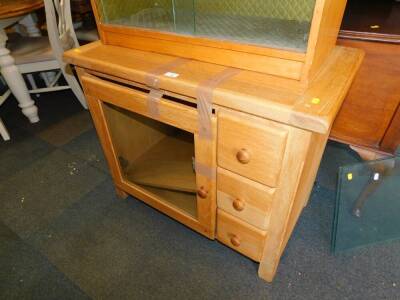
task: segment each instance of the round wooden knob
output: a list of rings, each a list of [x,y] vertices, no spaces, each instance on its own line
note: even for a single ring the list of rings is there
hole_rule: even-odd
[[[207,197],[208,193],[208,191],[206,191],[206,190],[203,186],[199,189],[198,189],[197,193],[200,198],[205,199]]]
[[[233,208],[237,211],[243,211],[243,210],[245,207],[245,202],[239,199],[235,199],[232,203]]]
[[[236,157],[239,162],[243,164],[246,164],[250,162],[250,153],[245,149],[241,149],[241,150],[237,152]]]
[[[236,247],[240,246],[240,239],[235,235],[233,235],[230,240],[231,244]]]

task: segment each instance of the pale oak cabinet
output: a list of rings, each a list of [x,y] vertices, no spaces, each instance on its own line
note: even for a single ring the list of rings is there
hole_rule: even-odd
[[[344,0],[248,1],[114,1],[92,1],[102,40],[67,52],[64,60],[75,65],[119,196],[132,195],[205,236],[218,241],[260,263],[259,276],[272,282],[282,254],[303,208],[307,203],[321,158],[332,124],[363,58],[362,50],[334,46],[345,4]],[[247,29],[229,31],[229,23],[248,24]],[[226,24],[215,29],[217,20]],[[250,36],[248,28],[257,30]]]

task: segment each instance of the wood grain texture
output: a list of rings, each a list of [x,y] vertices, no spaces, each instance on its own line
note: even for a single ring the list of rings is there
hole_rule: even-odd
[[[293,202],[288,221],[286,227],[283,242],[280,247],[281,247],[280,251],[283,252],[292,233],[303,209],[307,205],[312,189],[313,189],[315,180],[328,138],[327,134],[323,135],[319,134],[312,134],[306,156],[297,187],[296,193]]]
[[[16,17],[27,14],[28,13],[37,9],[41,8],[45,5],[44,4],[43,0],[1,0],[0,5],[0,19],[4,19],[9,18]]]
[[[134,183],[146,186],[196,194],[197,189],[196,184],[196,175],[192,165],[192,159],[194,156],[194,141],[188,141],[188,138],[173,134],[165,136],[133,162],[126,172],[126,177]],[[137,137],[137,133],[136,128],[130,126],[126,128],[127,135]],[[143,143],[135,142],[143,147]],[[121,131],[118,135],[124,135]]]
[[[298,61],[278,58],[250,53],[233,51],[228,49],[216,48],[211,48],[207,46],[196,45],[188,43],[181,43],[163,39],[155,40],[154,38],[137,36],[133,38],[125,33],[127,30],[123,29],[123,33],[117,33],[110,31],[103,31],[104,38],[110,46],[112,45],[153,52],[161,52],[162,54],[173,55],[186,58],[233,67],[253,71],[275,75],[298,80],[300,79],[303,63]]]
[[[100,19],[99,8],[98,10],[97,0],[90,0],[93,13],[95,18],[97,29],[98,35],[99,33],[100,40],[104,43],[106,43],[106,41],[102,30],[99,30],[102,23],[102,20]]]
[[[177,205],[163,200],[163,196],[158,195],[121,177],[121,170],[112,165],[117,175],[116,186],[208,237],[213,238],[217,226],[217,238],[230,247],[260,262],[259,276],[270,282],[275,275],[281,255],[300,214],[308,199],[330,128],[362,60],[362,51],[337,46],[306,88],[295,80],[247,71],[242,71],[213,90],[213,104],[216,114],[212,116],[213,139],[202,139],[197,132],[198,123],[197,110],[192,106],[196,101],[198,85],[226,68],[222,66],[190,60],[171,71],[178,74],[177,79],[160,75],[160,86],[162,90],[177,96],[182,95],[191,100],[187,106],[182,102],[162,99],[160,103],[160,114],[154,118],[162,122],[194,133],[196,162],[207,167],[205,174],[196,173],[196,189],[201,192],[197,198],[197,218],[187,213]],[[96,43],[67,53],[66,57],[71,63],[84,66],[88,71],[116,81],[112,82],[88,74],[80,75],[86,91],[99,109],[94,112],[105,142],[104,147],[108,147],[109,129],[104,121],[103,102],[112,104],[148,117],[147,94],[120,83],[146,88],[145,81],[147,74],[156,68],[173,61],[175,57]],[[219,170],[216,180],[213,175],[218,161]],[[115,152],[112,148],[106,150],[115,156]],[[216,201],[218,187],[218,209]]]
[[[282,171],[279,182],[271,208],[270,221],[268,232],[259,269],[259,276],[265,280],[270,282],[274,278],[280,259],[285,242],[286,232],[291,221],[291,213],[295,202],[296,194],[300,181],[311,139],[312,133],[294,128],[290,128],[288,137],[286,151],[282,163]],[[304,207],[305,199],[303,198],[301,201]]]
[[[317,0],[311,25],[309,43],[306,53],[297,52],[293,50],[281,49],[235,42],[231,41],[156,31],[156,30],[106,24],[101,23],[98,12],[95,15],[103,44],[121,46],[136,49],[178,56],[239,68],[300,80],[304,85],[308,84],[319,69],[334,47],[345,7],[346,0]],[[97,1],[92,0],[93,4]]]
[[[217,199],[218,207],[232,215],[254,226],[263,230],[267,230],[269,224],[270,210],[274,197],[275,189],[263,185],[240,176],[218,167],[217,182]],[[235,201],[240,201],[242,205],[239,210],[234,206]]]
[[[107,24],[102,24],[101,30],[108,32],[118,33],[131,36],[131,40],[137,37],[149,38],[163,40],[180,43],[220,49],[232,50],[232,51],[248,53],[285,59],[294,61],[303,62],[305,61],[305,53],[281,49],[277,49],[254,45],[240,43],[236,43],[232,41],[189,36],[163,32],[133,27],[127,27]],[[139,49],[133,45],[131,46],[135,49]]]
[[[183,214],[188,214],[193,217],[197,219],[198,218],[197,211],[197,207],[196,198],[195,194],[191,193],[185,193],[177,191],[160,188],[146,186],[145,189],[156,197],[159,197],[164,202],[166,202],[171,205],[182,211]]]
[[[225,110],[219,110],[218,115],[218,165],[221,167],[248,178],[269,186],[275,187],[279,178],[282,160],[286,145],[288,130],[284,125],[255,117],[248,116],[243,114]],[[241,161],[239,157],[241,153],[247,153],[248,159],[247,163]]]
[[[162,198],[164,194],[155,193],[151,191],[133,183],[127,178],[123,177],[123,172],[117,159],[118,153],[111,137],[109,124],[106,122],[107,118],[104,112],[104,102],[112,104],[138,114],[147,115],[147,105],[145,97],[139,92],[135,90],[99,79],[81,70],[79,72],[81,81],[90,103],[91,111],[102,145],[108,161],[115,185],[119,189],[134,196],[198,232],[212,239],[215,237],[216,193],[216,187],[215,180],[211,180],[202,175],[196,176],[196,181],[198,188],[205,187],[209,190],[206,200],[197,198],[198,219],[183,209],[176,206],[176,202],[169,202]],[[167,110],[162,109],[164,103],[160,103],[160,115],[159,120],[172,126],[184,129],[195,134],[196,152],[196,158],[204,164],[211,168],[216,165],[215,140],[200,140],[196,138],[197,124],[197,111],[190,107],[168,101],[169,105]],[[212,120],[214,136],[216,134],[216,120]],[[186,198],[179,200],[185,201]]]
[[[196,172],[196,182],[198,190],[203,189],[206,191],[207,195],[203,200],[198,194],[197,199],[198,218],[200,223],[204,225],[204,227],[209,228],[208,236],[211,238],[215,237],[217,203],[216,200],[216,182],[215,173],[217,165],[217,149],[216,145],[217,127],[217,122],[216,117],[214,114],[211,119],[212,133],[213,139],[201,138],[197,132],[194,136],[195,140],[195,156],[196,164],[199,164],[209,170],[209,174],[203,174],[199,172]]]
[[[83,76],[81,80],[89,94],[95,96],[100,99],[104,99],[103,101],[111,103],[119,107],[136,112],[144,116],[150,117],[148,106],[147,93],[143,93],[138,91],[93,77]],[[161,99],[159,102],[159,115],[153,118],[162,122],[179,128],[186,131],[193,132],[198,132],[197,124],[198,124],[197,110],[194,108],[181,105],[175,103],[167,100]]]
[[[108,164],[111,175],[114,183],[116,187],[116,192],[118,196],[126,196],[120,191],[123,191],[122,184],[122,179],[121,172],[119,164],[117,160],[117,155],[113,146],[109,132],[105,122],[105,118],[103,109],[102,105],[95,97],[90,95],[89,91],[85,89],[87,88],[82,83],[82,88],[83,88],[88,105],[89,110],[93,120],[106,160]],[[81,83],[84,76],[91,76],[83,69],[77,66],[76,71]]]
[[[400,146],[400,104],[399,106],[385,135],[381,143],[380,148],[382,150],[386,152],[393,153],[400,150],[399,148]]]
[[[343,99],[337,95],[346,93],[363,57],[362,51],[337,46],[331,54],[318,74],[306,90],[298,81],[244,70],[214,90],[213,104],[226,107],[290,125],[325,134],[329,130]],[[112,46],[103,45],[99,42],[83,46],[78,49],[66,52],[64,57],[69,63],[113,76],[127,79],[144,84],[146,73],[155,68],[173,61],[176,57]],[[164,90],[195,99],[197,95],[197,88],[199,84],[223,71],[226,67],[197,61],[188,61],[188,62],[171,71],[179,74],[179,78],[160,77],[160,88]],[[320,105],[309,105],[314,97],[318,97],[322,100]]]
[[[166,138],[168,134],[172,134],[171,130],[170,130],[161,124],[154,124],[154,122],[146,122],[147,119],[139,115],[133,113],[126,110],[122,110],[114,106],[103,103],[102,107],[109,132],[117,155],[125,161],[126,165],[124,171],[125,174],[130,170],[129,166],[135,162],[161,141]]]
[[[220,209],[218,209],[217,218],[217,239],[221,242],[239,252],[256,261],[260,261],[264,242],[267,233],[256,228],[232,216]]]
[[[314,15],[312,22],[304,69],[301,80],[307,85],[319,71],[321,67],[332,51],[335,47],[336,41],[343,16],[347,0],[316,0]]]
[[[393,124],[393,131],[396,131],[396,123],[392,123],[394,115],[400,104],[400,67],[400,45],[392,44],[339,39],[339,44],[351,47],[361,48],[366,52],[366,56],[339,113],[332,128],[331,138],[350,144],[367,147],[379,150],[382,141],[388,129]],[[383,147],[388,151],[393,151],[393,147]]]

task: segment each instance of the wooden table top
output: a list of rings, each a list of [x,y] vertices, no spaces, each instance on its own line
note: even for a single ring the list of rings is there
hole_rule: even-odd
[[[44,6],[44,4],[43,0],[0,0],[0,19],[6,19],[20,16],[28,13]]]
[[[331,126],[352,81],[362,61],[364,55],[362,50],[343,47],[336,47],[319,72],[307,88],[302,87],[299,81],[244,70],[213,90],[213,104],[229,108],[319,133],[328,133]],[[63,53],[64,60],[69,63],[98,72],[138,83],[144,83],[146,77],[149,72],[174,61],[176,57],[103,44],[99,41]],[[227,67],[193,60],[188,61],[172,70],[180,75],[176,79],[160,75],[160,89],[189,97],[195,100],[199,84],[224,71]]]

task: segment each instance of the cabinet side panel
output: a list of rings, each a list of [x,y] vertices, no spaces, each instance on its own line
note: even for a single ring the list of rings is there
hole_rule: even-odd
[[[95,17],[97,29],[100,39],[104,45],[106,43],[105,37],[103,31],[100,25],[102,24],[99,11],[99,5],[97,4],[97,0],[90,0],[92,8],[93,13]]]
[[[311,138],[311,132],[306,131],[295,128],[290,128],[283,164],[278,187],[276,193],[271,209],[271,217],[262,257],[258,273],[260,277],[269,282],[273,281],[281,256],[281,250],[285,244],[286,231],[287,225],[290,221],[290,215],[295,202],[296,194],[300,179],[306,160]]]
[[[345,8],[347,0],[317,0],[314,13],[307,52],[306,62],[303,70],[302,81],[306,83],[310,81],[313,78],[329,55],[331,51],[335,46]]]
[[[327,135],[313,134],[311,138],[310,146],[307,155],[305,162],[299,182],[293,206],[290,213],[289,220],[287,224],[285,233],[284,242],[281,247],[281,253],[283,252],[294,228],[301,213],[304,207],[307,205],[313,186],[322,157],[327,141]]]

